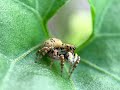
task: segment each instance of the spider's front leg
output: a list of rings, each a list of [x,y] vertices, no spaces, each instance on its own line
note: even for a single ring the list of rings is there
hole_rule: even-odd
[[[65,59],[64,61],[64,55],[60,55],[61,67],[61,77],[63,72],[64,63]]]
[[[54,60],[51,60],[50,67],[51,70],[53,65],[54,61]]]
[[[71,72],[72,64],[73,63],[70,63],[69,72],[70,73]]]
[[[77,56],[77,59],[74,64],[70,73],[69,77],[70,77],[74,70],[76,68],[80,61],[80,56]]]
[[[53,48],[51,47],[43,47],[43,48],[37,51],[36,56],[37,56],[35,62],[37,62],[45,55]]]

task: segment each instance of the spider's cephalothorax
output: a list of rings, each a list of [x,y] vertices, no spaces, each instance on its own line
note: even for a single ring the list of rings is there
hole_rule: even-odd
[[[51,38],[47,40],[46,40],[42,46],[40,50],[38,50],[36,54],[37,56],[37,60],[35,61],[41,60],[39,59],[46,55],[51,58],[52,58],[52,59],[50,67],[52,67],[54,59],[55,60],[60,60],[61,64],[61,76],[62,74],[65,60],[66,61],[67,61],[70,63],[69,74],[70,72],[70,76],[74,70],[79,62],[80,60],[80,56],[78,56],[75,52],[74,54],[75,47],[73,45],[62,43],[62,41],[56,38]]]
[[[75,46],[68,44],[62,44],[62,48],[66,50],[68,52],[74,53],[75,49],[76,49]]]

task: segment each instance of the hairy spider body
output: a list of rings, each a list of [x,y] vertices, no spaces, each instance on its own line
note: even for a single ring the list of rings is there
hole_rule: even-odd
[[[61,47],[63,43],[62,42],[62,41],[56,38],[51,38],[47,40],[46,40],[43,45],[45,47],[52,47],[57,48]]]
[[[54,60],[60,60],[61,66],[61,76],[62,74],[65,60],[66,61],[70,63],[70,67],[69,71],[70,75],[70,77],[72,73],[76,67],[80,60],[80,56],[78,56],[78,55],[74,53],[75,47],[73,45],[62,43],[62,41],[56,38],[51,38],[47,40],[46,40],[43,45],[41,49],[37,51],[36,56],[37,54],[37,58],[36,62],[37,61],[42,58],[42,57],[46,55],[51,58],[52,58],[52,60],[50,66],[51,67],[52,67]]]

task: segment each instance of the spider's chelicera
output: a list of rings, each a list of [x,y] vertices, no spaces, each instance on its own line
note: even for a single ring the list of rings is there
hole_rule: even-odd
[[[47,40],[46,40],[42,46],[40,50],[38,50],[36,54],[37,56],[37,58],[35,62],[39,61],[42,57],[46,55],[52,59],[51,62],[50,67],[52,67],[54,60],[60,60],[61,66],[61,77],[63,72],[64,62],[66,61],[70,63],[69,73],[70,75],[68,76],[72,76],[71,75],[76,67],[77,67],[77,65],[80,61],[80,56],[76,55],[78,54],[73,51],[75,51],[75,47],[73,45],[62,43],[62,41],[56,38],[51,38]]]

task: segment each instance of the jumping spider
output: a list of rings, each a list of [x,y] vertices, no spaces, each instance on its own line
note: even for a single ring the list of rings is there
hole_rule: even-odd
[[[42,46],[43,47],[39,50],[38,50],[36,54],[37,56],[36,62],[44,56],[46,55],[51,58],[52,58],[51,62],[50,67],[52,67],[54,60],[60,60],[61,64],[61,77],[63,72],[64,62],[66,61],[70,63],[69,73],[70,75],[68,76],[71,76],[72,73],[77,66],[77,64],[78,64],[80,60],[80,56],[78,56],[75,52],[74,54],[75,48],[73,45],[62,43],[62,41],[56,38],[51,38],[47,40],[46,40]]]

